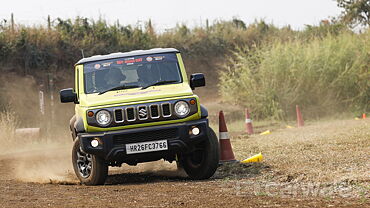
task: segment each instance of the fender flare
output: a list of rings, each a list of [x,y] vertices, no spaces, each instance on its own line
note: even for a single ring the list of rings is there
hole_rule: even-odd
[[[75,128],[77,133],[81,133],[85,132],[84,123],[82,118],[80,117],[78,117],[75,122],[74,124],[74,128]]]
[[[70,120],[70,129],[72,136],[73,140],[75,140],[75,137],[76,139],[78,133],[82,133],[85,132],[84,124],[83,123],[83,119],[81,117],[77,117],[75,114]]]
[[[200,106],[201,112],[201,118],[207,118],[208,116],[208,111],[205,106],[201,104]]]

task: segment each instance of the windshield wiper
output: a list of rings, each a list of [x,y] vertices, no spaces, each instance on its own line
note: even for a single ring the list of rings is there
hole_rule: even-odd
[[[140,89],[145,89],[152,86],[166,84],[178,82],[178,80],[164,80],[166,81],[161,81],[150,84],[146,86],[144,86]]]
[[[99,93],[97,94],[99,95],[103,94],[109,91],[124,89],[127,89],[141,87],[137,85],[127,85],[129,86],[124,85],[120,85],[112,88],[110,88]]]

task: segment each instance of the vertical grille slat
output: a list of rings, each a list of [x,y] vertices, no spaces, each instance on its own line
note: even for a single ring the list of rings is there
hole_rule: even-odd
[[[131,107],[127,108],[126,107],[126,111],[127,121],[132,121],[136,120],[135,113],[135,108]]]
[[[165,103],[161,105],[162,109],[163,118],[164,117],[169,117],[171,116],[171,112],[170,103]]]
[[[114,111],[115,121],[116,123],[120,123],[124,121],[123,114],[123,110],[121,109],[115,109]]]
[[[159,109],[158,105],[154,104],[156,105],[151,105],[150,108],[150,115],[152,119],[160,118],[159,117]]]

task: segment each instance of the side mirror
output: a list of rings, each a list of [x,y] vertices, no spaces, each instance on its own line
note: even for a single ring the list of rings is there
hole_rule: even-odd
[[[73,103],[78,104],[77,94],[74,92],[72,88],[68,88],[66,89],[62,89],[60,92],[60,100],[62,103],[75,102]]]
[[[205,86],[205,78],[203,74],[201,73],[195,73],[190,76],[190,86],[193,91],[196,87],[200,87]]]

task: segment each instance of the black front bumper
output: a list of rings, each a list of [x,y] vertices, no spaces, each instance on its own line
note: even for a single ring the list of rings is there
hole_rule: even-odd
[[[134,164],[142,162],[153,161],[164,158],[170,160],[174,158],[175,154],[180,153],[185,153],[191,150],[193,146],[207,138],[208,120],[207,118],[199,120],[165,125],[130,129],[106,132],[88,133],[82,133],[78,135],[82,150],[87,153],[96,155],[104,159],[109,162],[125,163]],[[168,146],[168,150],[153,152],[130,154],[126,154],[126,144],[153,141],[157,140],[167,140]],[[196,136],[189,133],[190,129],[195,126],[200,129],[200,133]],[[99,138],[100,143],[98,147],[95,148],[91,146],[91,141],[95,138]]]

